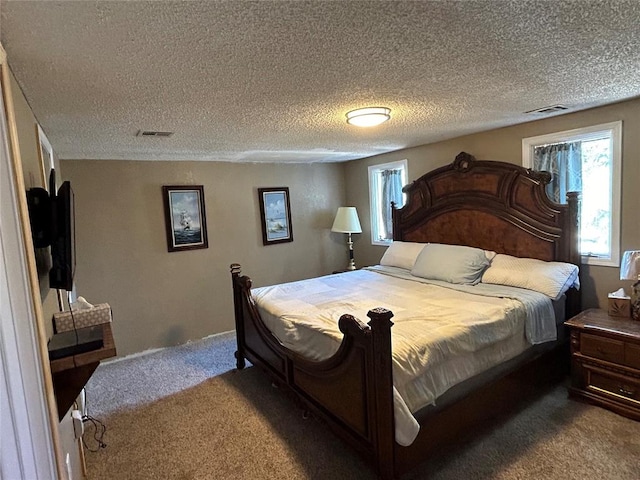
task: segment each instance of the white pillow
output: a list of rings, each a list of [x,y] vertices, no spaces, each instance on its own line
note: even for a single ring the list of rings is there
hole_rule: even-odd
[[[536,259],[515,257],[503,254],[498,254],[493,259],[490,266],[484,273],[482,277],[482,283],[498,284],[528,289],[543,293],[555,300],[559,299],[572,285],[579,289],[578,272],[578,267],[574,264],[559,262],[548,262]]]
[[[475,285],[479,282],[485,269],[490,263],[484,251],[473,247],[430,243],[426,245],[419,255],[411,272],[415,276],[457,284]]]
[[[395,241],[387,248],[380,262],[380,265],[403,268],[409,270],[413,268],[416,259],[426,244],[422,243]]]

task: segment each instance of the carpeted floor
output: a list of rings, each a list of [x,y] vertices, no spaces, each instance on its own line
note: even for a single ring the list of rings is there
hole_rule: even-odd
[[[248,479],[374,479],[375,475],[352,450],[331,434],[325,426],[314,419],[304,420],[299,409],[257,369],[234,370],[234,334],[225,334],[184,346],[101,365],[89,383],[87,392],[89,413],[106,423],[107,428],[104,441],[108,446],[86,454],[89,479]],[[637,480],[640,476],[640,424],[600,408],[568,400],[565,387],[561,385],[506,422],[495,426],[489,433],[458,447],[445,456],[432,459],[403,479],[570,479]],[[97,447],[91,436],[91,425],[87,423],[86,441],[89,448]]]
[[[228,332],[183,345],[154,351],[142,355],[132,356],[101,364],[89,381],[86,389],[88,410],[91,415],[102,417],[113,412],[129,409],[165,398],[235,368],[236,362],[234,355],[236,348],[235,332]]]

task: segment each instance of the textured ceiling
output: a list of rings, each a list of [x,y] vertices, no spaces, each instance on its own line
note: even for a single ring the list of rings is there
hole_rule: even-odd
[[[135,1],[105,2],[5,1],[0,2],[0,38],[8,54],[9,64],[60,159],[218,160],[231,161],[326,162],[354,159],[543,117],[522,112],[560,103],[574,111],[640,96],[640,2],[616,0],[542,1],[507,0],[465,1]],[[381,105],[392,109],[392,120],[367,131],[345,124],[345,112],[358,107]],[[138,130],[173,131],[170,138],[135,137]]]

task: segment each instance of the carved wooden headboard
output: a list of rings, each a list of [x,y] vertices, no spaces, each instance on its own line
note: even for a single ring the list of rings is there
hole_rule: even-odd
[[[544,188],[551,178],[550,173],[533,171],[514,164],[494,161],[478,161],[470,154],[463,152],[458,155],[453,163],[429,172],[403,189],[408,197],[405,207],[393,211],[394,240],[467,245],[516,256],[568,262],[580,265],[578,245],[578,193],[569,194],[568,205],[555,204],[548,197]]]

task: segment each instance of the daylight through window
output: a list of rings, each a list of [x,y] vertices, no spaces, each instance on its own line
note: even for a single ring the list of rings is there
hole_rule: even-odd
[[[619,266],[619,232],[621,143],[621,122],[612,123],[536,137],[523,139],[523,165],[534,170],[549,171],[552,175],[551,183],[547,187],[547,192],[550,198],[559,203],[566,203],[566,193],[572,191],[581,192],[580,219],[580,248],[584,263],[615,266]]]
[[[391,202],[395,202],[397,208],[404,206],[406,196],[402,193],[402,189],[407,183],[407,160],[383,164],[369,167],[369,179],[370,201],[372,244],[386,245],[392,242],[393,237],[392,224]]]

